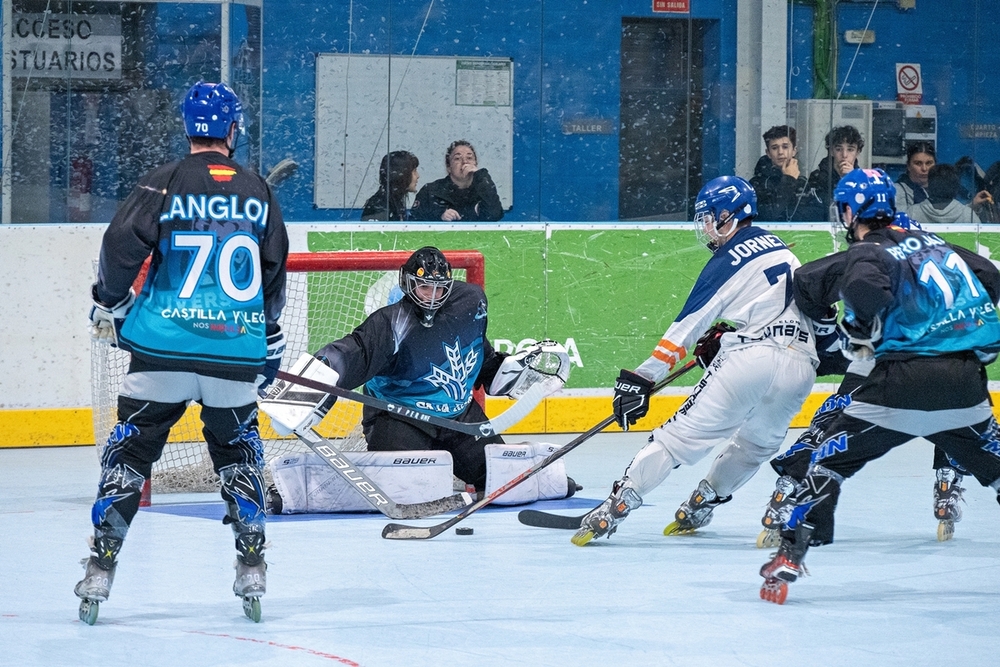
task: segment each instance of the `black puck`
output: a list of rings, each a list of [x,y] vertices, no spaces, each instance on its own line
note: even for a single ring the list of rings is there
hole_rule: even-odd
[[[462,535],[465,536],[474,534],[474,529],[470,527],[457,527],[454,532],[458,535]]]

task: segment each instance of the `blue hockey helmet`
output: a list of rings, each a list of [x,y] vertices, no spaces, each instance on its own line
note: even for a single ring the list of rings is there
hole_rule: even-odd
[[[896,215],[895,197],[896,189],[890,177],[881,169],[855,169],[842,177],[834,189],[833,196],[841,225],[847,230],[849,242],[854,240],[853,230],[856,222],[861,221],[869,227],[884,227],[892,223]],[[852,220],[849,225],[843,214],[849,209],[852,214]]]
[[[905,212],[897,211],[892,224],[906,230],[923,230],[922,225],[908,216]]]
[[[241,103],[235,92],[225,83],[207,83],[200,81],[189,89],[181,106],[181,110],[187,136],[213,138],[226,140],[233,125],[236,124],[238,134],[244,133],[244,120]]]
[[[739,223],[745,220],[751,220],[757,216],[757,196],[752,186],[745,179],[735,176],[722,176],[713,179],[703,186],[696,199],[694,221],[698,240],[714,252],[729,239]]]

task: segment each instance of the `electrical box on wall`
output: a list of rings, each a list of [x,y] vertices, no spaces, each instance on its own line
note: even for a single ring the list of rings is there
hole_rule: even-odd
[[[851,124],[861,133],[865,145],[858,159],[859,165],[864,168],[871,167],[872,125],[872,101],[865,100],[799,99],[786,101],[786,111],[787,123],[796,129],[799,166],[801,170],[807,173],[817,168],[820,162],[827,154],[825,143],[825,137],[832,128]]]
[[[936,150],[937,132],[936,105],[905,105],[905,131],[904,140],[907,147],[918,142],[929,142]]]
[[[873,165],[905,164],[906,160],[905,127],[906,123],[906,114],[903,103],[898,101],[873,101],[872,120],[871,158]]]

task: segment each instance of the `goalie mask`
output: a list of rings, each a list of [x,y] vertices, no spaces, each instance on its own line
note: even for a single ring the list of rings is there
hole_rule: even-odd
[[[896,215],[895,199],[896,189],[891,179],[882,169],[855,169],[841,178],[834,190],[833,197],[836,204],[838,221],[847,232],[846,237],[849,243],[856,241],[855,225],[860,222],[871,228],[884,227],[894,223]],[[851,210],[850,222],[846,217],[846,210]]]
[[[399,284],[402,292],[419,307],[423,315],[421,323],[426,327],[431,327],[437,310],[446,302],[452,290],[453,282],[450,264],[441,251],[434,247],[428,246],[415,251],[400,269]]]
[[[736,176],[722,176],[709,181],[701,190],[696,198],[694,220],[697,239],[714,253],[720,247],[732,236],[740,222],[757,217],[757,196],[751,185],[745,180]]]
[[[535,344],[522,351],[505,358],[498,369],[487,392],[493,396],[507,396],[513,399],[517,399],[524,395],[530,387],[540,383],[546,383],[546,394],[557,391],[568,381],[571,366],[567,351],[563,346],[551,340],[546,340]]]

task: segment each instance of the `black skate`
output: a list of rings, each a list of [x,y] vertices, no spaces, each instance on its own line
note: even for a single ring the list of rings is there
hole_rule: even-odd
[[[757,548],[774,548],[780,546],[780,530],[787,522],[794,507],[794,492],[796,488],[795,480],[787,475],[783,475],[776,480],[775,489],[768,503],[761,521],[763,528],[757,539]]]
[[[809,573],[803,564],[804,557],[809,547],[809,539],[814,529],[812,525],[801,522],[795,528],[795,543],[782,539],[778,550],[767,563],[762,566],[760,574],[765,580],[760,590],[761,599],[778,604],[782,604],[787,600],[788,584]]]
[[[282,499],[275,485],[269,485],[265,492],[265,506],[267,515],[275,516],[282,514],[283,504]]]
[[[687,501],[683,502],[675,514],[675,521],[669,524],[663,531],[664,535],[686,535],[694,533],[698,529],[709,524],[716,506],[728,502],[732,499],[732,495],[720,498],[707,480],[702,480]]]
[[[641,506],[643,500],[632,488],[623,486],[623,480],[615,483],[615,487],[611,495],[603,503],[583,517],[580,528],[571,539],[572,543],[578,546],[583,546],[596,538],[612,535],[616,530],[618,525],[633,510]]]
[[[936,470],[936,479],[934,489],[934,513],[939,522],[937,533],[938,541],[947,541],[953,538],[954,530],[954,524],[961,520],[962,512],[959,502],[963,500],[962,496],[964,489],[959,486],[962,480],[962,475],[953,467],[943,467]]]

